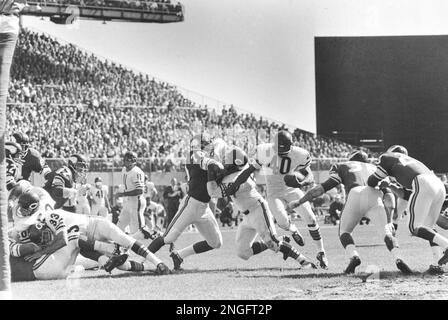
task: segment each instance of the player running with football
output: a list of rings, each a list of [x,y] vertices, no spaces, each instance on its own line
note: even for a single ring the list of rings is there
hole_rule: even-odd
[[[288,243],[290,241],[280,240],[277,236],[276,231],[272,215],[265,200],[257,190],[255,181],[251,177],[241,185],[235,194],[230,197],[238,208],[244,215],[243,222],[239,225],[236,236],[237,254],[242,259],[247,260],[252,256],[260,253],[269,248],[275,252],[280,251],[283,255],[285,260],[289,257],[298,261],[301,267],[308,268],[318,268]],[[245,152],[241,149],[237,147],[229,147],[225,155],[224,165],[224,169],[212,170],[208,170],[208,180],[207,187],[210,197],[219,198],[225,197],[225,190],[238,176],[247,166],[248,162],[248,158]],[[262,241],[254,241],[258,235],[261,237]]]
[[[223,166],[217,161],[213,161],[203,162],[204,150],[209,150],[213,140],[205,133],[194,137],[191,141],[189,153],[187,159],[186,169],[189,179],[189,186],[188,195],[184,198],[179,207],[178,211],[168,226],[164,234],[153,241],[148,248],[151,252],[156,253],[164,244],[173,244],[186,228],[189,224],[194,224],[200,233],[205,239],[194,244],[177,251],[173,250],[170,255],[173,260],[175,270],[180,270],[182,263],[186,257],[197,254],[220,248],[222,244],[222,236],[217,222],[208,204],[211,199],[207,191],[208,173],[207,175],[208,166]]]
[[[392,225],[392,214],[395,208],[395,199],[391,191],[385,187],[381,191],[367,186],[367,181],[369,177],[375,170],[375,165],[369,163],[367,153],[360,151],[354,151],[349,157],[349,161],[333,165],[330,170],[330,177],[324,182],[316,186],[307,192],[300,200],[294,201],[288,204],[289,208],[293,209],[301,205],[318,197],[341,184],[344,185],[347,195],[347,200],[340,217],[339,232],[339,238],[343,247],[350,258],[350,262],[344,271],[347,275],[355,272],[356,267],[362,263],[356,248],[352,233],[363,217],[367,217],[376,220],[375,226],[381,229],[381,234],[385,233],[384,239],[387,249],[391,252],[395,259],[396,265],[403,273],[408,274],[412,272],[401,258],[398,249],[398,245]]]
[[[304,246],[304,241],[297,228],[291,221],[286,210],[285,205],[291,201],[298,200],[303,197],[303,193],[299,188],[312,182],[313,178],[310,168],[311,158],[309,152],[296,146],[292,146],[292,136],[287,130],[281,130],[276,133],[273,143],[259,145],[249,167],[242,172],[235,181],[228,189],[228,195],[234,195],[240,185],[246,181],[252,173],[259,169],[263,169],[266,180],[267,190],[267,199],[269,207],[279,227],[287,231],[290,231],[293,238],[300,246]],[[319,262],[319,266],[324,269],[328,269],[328,260],[326,256],[322,236],[321,238],[320,229],[316,217],[309,203],[307,203],[302,206],[295,209],[300,216],[307,224],[311,236],[318,250],[316,258]]]
[[[446,194],[445,188],[443,182],[425,165],[421,162],[409,156],[406,148],[399,145],[394,145],[381,155],[375,172],[368,178],[368,185],[373,187],[377,186],[379,182],[389,177],[392,181],[397,183],[401,187],[400,198],[408,199],[409,229],[411,234],[428,241],[431,247],[433,255],[433,264],[430,265],[428,272],[435,274],[440,274],[444,272],[442,267],[448,260],[448,239],[438,233],[434,229],[435,225],[440,213]],[[440,253],[440,246],[445,250],[442,257]]]

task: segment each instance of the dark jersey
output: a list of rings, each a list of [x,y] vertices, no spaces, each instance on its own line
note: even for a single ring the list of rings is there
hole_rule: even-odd
[[[374,173],[376,168],[373,164],[356,161],[349,161],[344,163],[334,164],[331,168],[329,172],[330,176],[328,180],[323,183],[324,190],[327,191],[335,187],[340,184],[343,184],[347,195],[353,187],[360,186],[367,186],[367,182],[370,175]]]
[[[10,158],[6,158],[6,182],[7,190],[10,191],[16,184],[19,179],[20,172],[20,168],[18,164],[13,160]]]
[[[21,169],[21,176],[18,178],[22,179],[29,180],[32,172],[40,173],[44,175],[44,178],[50,171],[50,170],[44,159],[43,159],[38,151],[30,147],[25,157],[22,161],[23,163]]]
[[[188,195],[201,202],[207,203],[212,199],[208,193],[207,188],[207,183],[210,179],[214,180],[217,176],[219,171],[221,171],[222,167],[218,162],[214,160],[209,158],[203,157],[199,160],[195,162],[193,158],[193,154],[191,152],[190,157],[190,163],[186,165],[186,169],[188,173],[189,178],[188,185]]]
[[[383,180],[388,176],[392,178],[402,186],[407,189],[412,189],[412,182],[415,177],[421,174],[428,174],[433,172],[419,161],[411,157],[404,154],[398,153],[393,153],[389,152],[381,155],[375,172],[374,177],[379,180]]]
[[[59,169],[48,174],[46,183],[44,189],[49,193],[56,203],[54,208],[56,209],[60,208],[65,205],[66,206],[75,206],[75,201],[74,204],[66,203],[68,199],[66,198],[56,196],[55,191],[62,188],[74,188],[75,183],[72,172],[68,167],[64,166]]]

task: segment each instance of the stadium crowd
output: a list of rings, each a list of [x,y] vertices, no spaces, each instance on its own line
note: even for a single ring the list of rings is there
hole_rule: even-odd
[[[104,7],[117,8],[139,10],[147,11],[152,12],[159,12],[182,13],[182,5],[178,2],[174,3],[169,0],[34,0],[29,2],[33,4],[37,3],[43,6],[50,4],[73,5],[80,7],[88,6],[95,7]]]
[[[215,133],[229,142],[242,146],[249,150],[257,144],[268,141],[272,133],[282,126],[277,123],[246,113],[238,112],[234,106],[225,106],[220,110],[197,105],[185,97],[174,86],[134,72],[119,65],[83,51],[71,44],[64,44],[48,36],[23,29],[20,35],[14,58],[9,96],[8,133],[21,130],[29,134],[35,146],[48,158],[66,157],[75,152],[81,152],[92,158],[114,158],[129,150],[137,150],[139,157],[151,158],[154,170],[171,171],[180,164],[191,136],[203,130]],[[298,144],[311,152],[314,158],[344,157],[353,150],[353,146],[296,129],[294,135]]]

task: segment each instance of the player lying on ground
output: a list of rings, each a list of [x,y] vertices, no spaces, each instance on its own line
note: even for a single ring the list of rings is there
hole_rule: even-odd
[[[292,233],[292,237],[300,246],[304,245],[303,238],[298,231],[296,226],[292,223],[288,215],[285,205],[290,202],[302,198],[304,195],[300,187],[313,182],[313,177],[310,168],[311,158],[309,152],[296,146],[292,146],[292,136],[288,131],[282,130],[275,135],[273,143],[264,144],[257,146],[256,152],[253,158],[250,162],[250,166],[239,175],[234,184],[229,186],[228,191],[228,195],[233,195],[241,184],[245,182],[254,171],[262,169],[265,176],[267,189],[267,201],[270,209],[279,227]],[[316,257],[319,262],[319,266],[324,269],[328,269],[328,261],[326,257],[323,241],[320,233],[320,229],[315,215],[309,203],[302,205],[294,210],[306,223],[310,234],[317,248],[318,252]]]
[[[207,190],[207,163],[201,161],[203,154],[212,143],[211,138],[205,134],[201,134],[192,139],[186,168],[189,179],[188,195],[182,201],[177,212],[168,226],[164,234],[153,241],[148,248],[151,252],[157,252],[164,244],[173,244],[189,225],[194,224],[205,240],[201,241],[175,252],[171,253],[175,270],[181,269],[181,264],[186,257],[197,254],[220,248],[222,244],[222,236],[217,221],[208,204],[211,199]]]
[[[126,261],[127,256],[119,256],[115,255],[111,256],[95,251],[89,251],[96,245],[87,240],[80,239],[79,229],[73,226],[69,230],[66,241],[67,245],[57,250],[51,254],[47,254],[35,260],[31,259],[33,254],[46,248],[53,245],[56,237],[51,230],[44,224],[39,222],[31,226],[26,230],[19,233],[10,232],[10,257],[11,275],[12,281],[21,281],[44,280],[65,279],[71,272],[78,255],[80,254],[87,258],[97,261],[102,268],[109,272],[115,267],[121,270],[130,271],[142,271],[147,268],[144,264],[132,261]]]
[[[375,166],[367,162],[369,161],[366,153],[361,151],[356,151],[349,156],[349,161],[342,163],[333,165],[330,170],[330,177],[324,182],[308,191],[300,200],[291,202],[287,207],[294,208],[299,206],[318,197],[341,184],[343,184],[347,193],[347,200],[340,217],[339,232],[339,237],[342,245],[350,258],[350,262],[344,272],[348,274],[354,273],[357,266],[362,263],[356,248],[352,233],[363,217],[368,217],[375,221],[374,224],[384,236],[384,240],[388,249],[392,254],[395,260],[397,266],[403,273],[408,274],[412,272],[404,262],[400,255],[394,229],[392,222],[392,212],[395,208],[395,199],[391,191],[386,188],[381,191],[367,186],[367,181],[369,177],[375,170]]]
[[[277,236],[273,218],[265,200],[257,190],[255,181],[251,177],[247,181],[240,185],[237,191],[231,197],[237,207],[244,214],[243,221],[238,227],[236,238],[237,250],[237,255],[242,259],[247,260],[252,256],[260,253],[268,249],[282,253],[285,260],[290,257],[298,261],[301,267],[309,268],[307,267],[318,268],[301,253],[300,253],[288,243],[290,241],[281,241]],[[207,187],[209,195],[214,198],[226,197],[226,189],[241,173],[247,166],[248,158],[244,151],[237,147],[229,147],[225,157],[224,166],[223,170],[219,165],[213,165],[214,160],[205,158],[202,161],[208,163],[208,180]],[[255,241],[258,234],[263,241]]]
[[[412,235],[419,237],[428,241],[431,247],[433,256],[433,262],[430,266],[428,271],[431,273],[444,273],[442,266],[448,262],[448,239],[437,233],[434,229],[437,220],[440,214],[441,210],[446,194],[445,187],[441,180],[425,165],[421,162],[409,156],[406,148],[402,146],[396,145],[389,148],[385,153],[381,155],[375,172],[368,178],[368,185],[373,187],[378,185],[380,181],[384,180],[388,177],[393,181],[399,184],[401,188],[401,197],[405,199],[409,199],[407,212],[409,213],[409,229]],[[440,247],[445,250],[443,256],[441,256]]]
[[[170,272],[168,268],[160,259],[150,252],[139,242],[123,232],[118,227],[108,220],[101,217],[81,215],[58,209],[54,210],[39,211],[40,199],[36,193],[30,192],[26,192],[20,196],[14,215],[24,218],[21,225],[30,226],[38,222],[45,223],[55,235],[55,241],[49,246],[32,254],[28,259],[35,260],[47,254],[52,254],[57,250],[67,245],[67,240],[69,231],[78,229],[79,233],[90,241],[94,240],[97,247],[93,247],[90,251],[97,251],[110,252],[114,244],[110,243],[105,243],[106,241],[115,243],[126,249],[130,249],[136,254],[141,256],[154,265],[158,274],[167,274]]]

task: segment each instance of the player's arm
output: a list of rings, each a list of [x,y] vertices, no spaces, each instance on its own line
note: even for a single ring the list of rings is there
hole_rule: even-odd
[[[338,165],[333,165],[329,172],[330,176],[326,181],[318,185],[311,189],[299,200],[293,201],[288,204],[288,209],[293,209],[301,205],[318,197],[342,183],[342,181],[338,173]]]
[[[109,195],[107,189],[104,190],[106,190],[105,195],[105,203],[106,207],[110,214],[111,210],[111,207],[109,199]]]
[[[226,192],[226,196],[230,196],[235,194],[239,188],[241,184],[245,183],[254,172],[262,167],[262,165],[258,160],[254,159],[252,159],[250,164],[248,168],[247,168],[238,176],[234,182],[227,187]]]
[[[144,192],[144,185],[143,174],[137,174],[135,178],[134,185],[135,189],[130,191],[126,191],[118,193],[117,192],[117,197],[121,197],[136,196],[142,195]]]
[[[218,182],[219,179],[223,176],[224,172],[224,171],[220,166],[213,162],[211,162],[208,167],[207,174],[207,190],[210,197],[215,198],[219,198],[223,197],[223,193],[222,188]]]
[[[51,171],[44,158],[43,159],[39,153],[36,157],[35,167],[33,171],[37,172],[38,173],[46,180],[47,180],[48,175]]]
[[[380,181],[384,180],[384,179],[389,176],[385,168],[385,162],[386,157],[382,156],[381,155],[380,160],[380,161],[376,168],[375,172],[370,176],[369,177],[367,182],[368,186],[372,187],[376,187]]]
[[[18,239],[19,237],[17,232],[19,232],[14,229],[12,229],[8,232],[9,242],[9,251],[11,256],[17,257],[21,257],[29,255],[41,250],[41,249],[38,245],[33,243],[34,242],[27,242],[23,243]],[[28,231],[24,231],[22,232],[26,232]]]
[[[52,185],[52,194],[56,199],[54,200],[61,200],[70,199],[75,198],[78,192],[75,188],[69,188],[65,187],[65,181],[61,174],[56,174],[53,180]]]
[[[311,184],[314,183],[314,176],[312,172],[310,167],[306,167],[308,168],[303,168],[296,171],[290,174],[284,175],[284,179],[286,186],[290,187],[297,188],[303,187]]]

